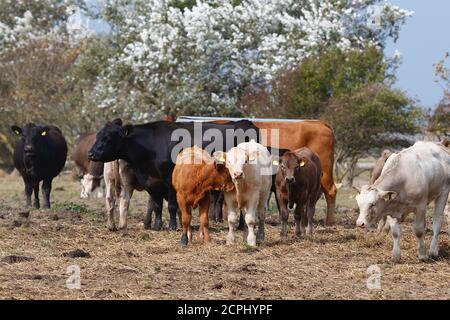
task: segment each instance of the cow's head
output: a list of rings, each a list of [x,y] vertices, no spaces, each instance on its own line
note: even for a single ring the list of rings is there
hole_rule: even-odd
[[[89,159],[93,161],[108,162],[113,161],[119,159],[121,149],[125,141],[124,141],[132,129],[132,125],[122,126],[122,119],[116,119],[111,122],[109,122],[97,133],[96,140],[94,144],[88,154]]]
[[[287,152],[281,157],[279,165],[279,169],[284,180],[288,184],[295,182],[295,177],[306,165],[309,159],[303,158],[298,158],[295,154],[291,152]]]
[[[378,222],[383,216],[388,216],[384,209],[392,201],[396,199],[397,195],[396,191],[389,191],[381,190],[374,186],[366,186],[361,187],[361,191],[356,197],[360,212],[356,223],[358,227],[364,228]]]
[[[44,126],[36,125],[32,123],[28,123],[25,127],[21,128],[15,125],[11,126],[11,130],[17,135],[22,137],[23,141],[23,150],[25,158],[33,159],[37,155],[40,153],[45,145],[45,140],[47,140],[50,128],[48,126]]]
[[[230,175],[229,171],[226,166],[224,161],[221,161],[217,159],[214,159],[214,163],[215,169],[218,174],[220,178],[219,184],[222,186],[221,189],[227,192],[228,192],[234,189],[234,184]]]
[[[103,177],[97,177],[91,174],[85,174],[82,178],[80,182],[81,182],[81,193],[80,197],[83,198],[87,198],[99,187],[100,187]]]
[[[234,147],[227,152],[220,151],[216,151],[214,154],[215,161],[219,163],[224,163],[230,174],[231,178],[235,181],[239,181],[244,178],[244,170],[245,166],[251,162],[255,161],[256,157],[251,155],[245,150],[238,147]]]

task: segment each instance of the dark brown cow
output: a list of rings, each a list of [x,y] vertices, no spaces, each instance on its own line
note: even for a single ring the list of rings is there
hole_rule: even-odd
[[[75,175],[80,179],[81,185],[81,191],[80,198],[88,198],[94,191],[98,190],[97,197],[102,198],[104,195],[103,164],[104,163],[89,161],[88,154],[89,150],[91,149],[96,139],[96,132],[83,134],[78,140],[72,154],[72,159],[75,165]]]
[[[276,194],[280,207],[280,218],[282,227],[280,236],[282,241],[286,240],[287,236],[287,225],[289,212],[294,212],[295,223],[296,227],[295,232],[296,237],[300,237],[301,233],[305,234],[305,226],[306,228],[306,235],[312,236],[312,225],[316,202],[317,202],[321,195],[321,180],[322,174],[320,158],[316,153],[305,147],[285,153],[279,160],[279,169],[276,178]]]

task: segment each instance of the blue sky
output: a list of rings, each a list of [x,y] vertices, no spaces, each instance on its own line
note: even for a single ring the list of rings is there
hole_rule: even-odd
[[[397,42],[390,41],[387,46],[385,51],[388,56],[392,56],[395,49],[399,50],[402,54],[402,63],[397,71],[397,82],[395,86],[407,92],[410,96],[419,100],[420,105],[426,108],[434,108],[442,97],[443,93],[443,89],[435,82],[436,78],[434,74],[434,64],[443,58],[446,52],[450,52],[450,0],[390,0],[390,2],[403,8],[414,11],[414,15],[407,20],[401,31]]]

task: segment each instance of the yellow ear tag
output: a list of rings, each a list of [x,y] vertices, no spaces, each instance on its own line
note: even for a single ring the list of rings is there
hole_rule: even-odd
[[[255,159],[255,157],[253,156],[249,156],[249,161],[254,161]]]
[[[276,166],[280,165],[279,164],[279,161],[277,160],[273,160],[272,164]]]
[[[300,167],[301,167],[305,166],[305,162],[303,159],[300,163]]]
[[[20,132],[17,130],[14,131],[16,135],[20,135]]]
[[[41,134],[41,136],[46,136],[47,132],[48,131],[43,131]]]
[[[219,159],[220,162],[225,162],[226,160],[226,158],[222,155]]]

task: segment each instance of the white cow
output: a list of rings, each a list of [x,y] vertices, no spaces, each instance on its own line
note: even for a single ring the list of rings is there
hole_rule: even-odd
[[[240,143],[237,147],[230,149],[227,153],[218,151],[214,153],[214,158],[219,162],[224,162],[231,175],[235,188],[231,191],[224,193],[225,204],[229,211],[228,215],[229,233],[227,237],[227,244],[234,244],[235,237],[235,233],[239,220],[239,214],[242,209],[244,215],[246,224],[248,228],[247,244],[251,246],[256,246],[256,239],[260,242],[264,240],[264,228],[266,207],[270,193],[272,178],[272,166],[270,154],[266,147],[252,140],[251,142]],[[258,237],[255,236],[255,226],[258,221]]]
[[[388,215],[392,217],[390,224],[394,241],[392,256],[395,262],[400,259],[400,244],[401,228],[398,221],[411,212],[415,212],[415,220],[413,224],[414,233],[418,239],[418,245],[419,259],[423,261],[428,258],[425,243],[425,218],[427,205],[432,201],[436,202],[433,217],[433,236],[430,248],[431,257],[438,257],[438,238],[444,215],[444,210],[450,190],[450,150],[440,143],[418,141],[411,147],[389,157],[380,176],[372,185],[363,187],[357,199],[360,212],[356,225],[363,228],[377,222]]]

